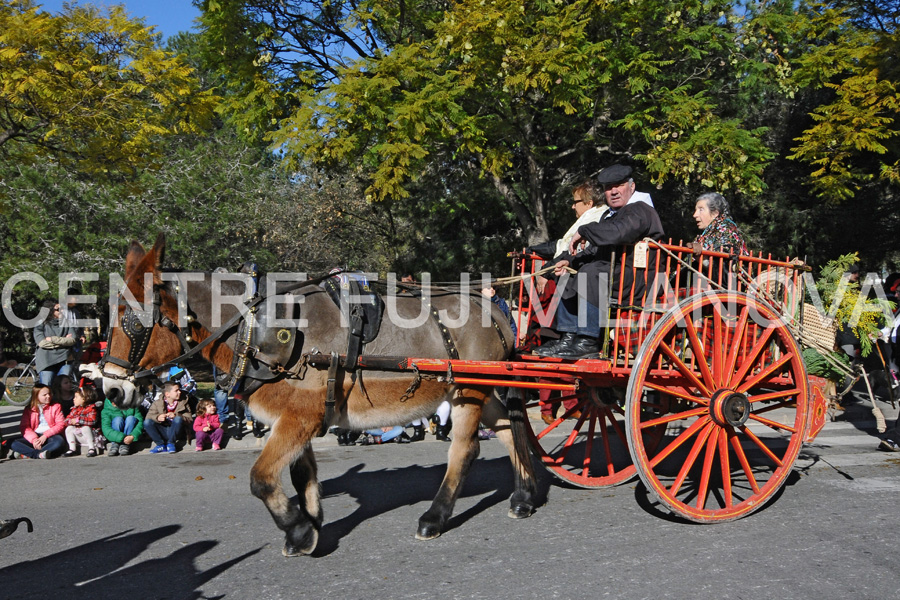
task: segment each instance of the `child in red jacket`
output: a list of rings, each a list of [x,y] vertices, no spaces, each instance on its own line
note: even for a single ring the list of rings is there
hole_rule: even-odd
[[[204,399],[199,401],[197,408],[197,415],[193,422],[193,428],[196,434],[196,445],[195,450],[199,452],[203,450],[204,444],[208,441],[212,441],[212,450],[220,450],[224,432],[222,429],[217,412],[217,408],[213,400],[209,399]]]
[[[93,388],[78,388],[75,392],[73,399],[73,405],[66,419],[67,423],[65,434],[69,449],[63,455],[69,457],[77,454],[77,444],[88,448],[87,457],[97,457],[97,452],[94,428],[97,422],[97,415]]]
[[[66,426],[66,421],[63,415],[62,407],[57,403],[53,402],[49,386],[38,383],[33,387],[30,405],[24,409],[20,423],[20,430],[23,437],[12,441],[11,448],[16,458],[53,458],[55,454],[65,446],[65,441],[62,434]]]

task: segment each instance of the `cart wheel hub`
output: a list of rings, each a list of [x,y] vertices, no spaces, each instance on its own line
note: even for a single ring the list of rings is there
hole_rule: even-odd
[[[710,414],[714,422],[721,426],[730,425],[734,427],[739,427],[745,424],[749,417],[750,413],[750,403],[746,395],[730,390],[727,389],[723,390],[718,390],[711,399],[710,404]]]
[[[600,408],[609,408],[615,406],[624,406],[624,391],[622,388],[602,387],[592,387],[590,390],[590,399],[593,404]]]

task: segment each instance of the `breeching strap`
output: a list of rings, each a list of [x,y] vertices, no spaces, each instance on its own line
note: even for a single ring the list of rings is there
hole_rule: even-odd
[[[335,397],[335,393],[337,374],[337,370],[340,363],[340,357],[336,352],[332,352],[328,370],[327,389],[325,407],[325,414],[317,437],[323,437],[327,432],[331,421],[334,415],[336,402]]]

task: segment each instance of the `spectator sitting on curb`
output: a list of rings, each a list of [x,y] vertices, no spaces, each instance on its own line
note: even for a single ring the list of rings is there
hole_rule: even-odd
[[[206,442],[211,442],[211,448],[215,451],[220,450],[224,432],[221,426],[217,412],[217,407],[215,402],[210,399],[201,399],[198,404],[196,417],[193,423],[193,427],[196,439],[195,446],[195,451],[202,451]]]
[[[109,443],[107,450],[107,456],[125,456],[131,453],[131,444],[139,439],[143,431],[142,415],[138,407],[128,408],[123,408],[106,397],[101,415],[101,430],[103,435]]]
[[[69,448],[63,455],[67,457],[75,456],[77,452],[77,444],[88,448],[87,453],[88,458],[97,456],[96,442],[94,434],[94,426],[97,420],[97,414],[93,395],[89,395],[87,391],[94,392],[94,388],[78,388],[75,392],[73,399],[73,406],[66,417],[67,425],[65,432],[66,439]]]
[[[409,436],[405,433],[405,429],[401,426],[387,427],[365,430],[366,437],[360,443],[360,445],[382,444],[391,442],[402,443],[408,443],[411,441]]]
[[[50,388],[43,384],[37,383],[32,391],[30,404],[23,411],[20,423],[20,431],[23,437],[13,441],[11,447],[16,458],[37,458],[44,459],[53,458],[55,453],[65,447],[65,440],[61,434],[65,430],[66,422],[60,405],[53,401]]]
[[[182,391],[178,383],[170,380],[164,384],[162,396],[152,403],[144,421],[144,427],[155,444],[150,452],[156,454],[164,452],[173,453],[177,452],[176,443],[177,439],[183,428],[190,427],[192,423],[191,414],[186,395]]]

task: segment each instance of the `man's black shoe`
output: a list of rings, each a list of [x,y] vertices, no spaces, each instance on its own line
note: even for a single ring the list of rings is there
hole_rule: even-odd
[[[578,335],[570,343],[561,345],[555,349],[552,356],[559,358],[565,358],[570,359],[596,357],[600,351],[600,347],[598,339],[590,336],[584,336]]]
[[[575,341],[576,335],[574,332],[562,332],[561,337],[558,339],[547,343],[536,348],[531,354],[544,357],[549,356],[556,356],[556,352],[559,348],[570,344]]]

